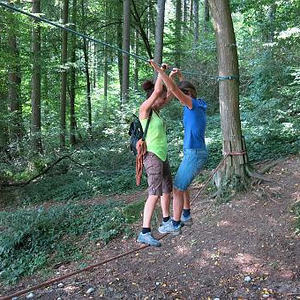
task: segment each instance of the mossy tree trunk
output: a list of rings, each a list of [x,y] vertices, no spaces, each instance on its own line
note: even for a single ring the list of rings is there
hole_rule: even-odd
[[[238,155],[245,150],[245,144],[243,140],[242,135],[239,107],[239,75],[238,60],[236,42],[232,20],[231,16],[229,0],[209,0],[210,9],[214,23],[217,44],[219,71],[219,100],[221,120],[221,124],[223,139],[223,150],[224,156],[228,153],[236,153],[237,155],[231,155],[226,159],[218,175],[219,179],[219,190],[232,192],[242,190],[246,188],[248,184],[247,165],[247,155]]]

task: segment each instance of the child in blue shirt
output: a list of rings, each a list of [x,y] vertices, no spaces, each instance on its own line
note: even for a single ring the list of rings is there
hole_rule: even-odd
[[[190,200],[188,191],[188,187],[196,176],[198,175],[207,159],[208,154],[205,143],[206,113],[207,106],[205,101],[201,99],[197,99],[197,94],[194,85],[187,81],[181,80],[177,86],[173,80],[172,81],[173,76],[168,76],[155,62],[151,60],[150,63],[157,72],[159,73],[167,88],[184,106],[183,118],[184,132],[184,140],[183,144],[184,156],[175,177],[173,193],[173,209],[174,213],[172,223],[165,224],[163,223],[159,228],[159,232],[164,233],[173,233],[179,230],[182,222],[186,225],[192,225],[192,219],[190,213]],[[173,72],[181,77],[181,72],[177,69],[173,69]]]

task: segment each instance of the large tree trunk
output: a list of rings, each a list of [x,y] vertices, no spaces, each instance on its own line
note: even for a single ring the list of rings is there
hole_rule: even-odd
[[[224,155],[231,153],[242,153],[245,148],[242,137],[240,116],[239,109],[239,82],[238,78],[239,74],[236,43],[230,9],[229,0],[209,0],[210,7],[214,24],[217,42],[219,70],[219,95],[221,123],[223,138],[223,151]],[[220,179],[220,188],[224,189],[230,187],[230,190],[240,190],[247,186],[247,174],[246,169],[247,159],[247,155],[230,155],[226,160],[224,165],[219,174]]]
[[[22,120],[22,109],[20,95],[20,86],[21,82],[20,69],[20,64],[19,51],[17,45],[17,40],[15,32],[16,21],[13,13],[10,19],[10,23],[11,27],[9,31],[8,39],[8,43],[10,52],[10,60],[8,78],[8,87],[9,109],[11,114],[10,131],[10,138],[12,141],[19,140],[22,136],[23,131]]]
[[[164,21],[165,9],[165,0],[157,0],[157,18],[156,22],[155,39],[155,48],[154,61],[161,65],[162,62],[163,40]]]
[[[31,94],[32,116],[32,122],[31,126],[32,142],[34,151],[41,153],[43,152],[41,136],[41,33],[40,35],[41,30],[38,21],[34,21],[32,32],[32,67],[33,65],[32,74],[32,89]],[[36,14],[41,13],[40,6],[40,0],[32,0],[32,12]]]
[[[72,66],[70,70],[70,143],[73,147],[76,143],[76,136],[75,134],[76,128],[75,103],[76,93],[75,95],[76,75],[76,69],[75,65],[76,61],[76,36],[73,34],[71,37],[71,60]],[[72,29],[76,31],[77,15],[77,0],[73,0],[72,6]]]
[[[175,47],[175,65],[176,67],[180,67],[181,57],[181,31],[182,15],[181,0],[176,0],[176,14],[175,33],[175,38],[176,42]]]
[[[130,52],[130,0],[123,0],[123,38],[122,49],[127,52]],[[122,103],[123,103],[127,102],[128,98],[129,86],[129,56],[127,53],[123,53],[122,75]]]
[[[61,60],[61,94],[60,99],[61,97],[60,118],[60,144],[61,148],[65,148],[66,123],[66,106],[67,84],[67,71],[66,67],[67,59],[67,31],[63,30],[62,31],[62,39]],[[62,15],[62,20],[64,25],[68,23],[68,4],[69,6],[68,0],[64,0],[63,4]]]

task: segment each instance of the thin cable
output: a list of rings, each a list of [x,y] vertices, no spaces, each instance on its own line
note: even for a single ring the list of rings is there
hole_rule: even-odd
[[[0,1],[0,6],[2,6],[6,8],[17,12],[25,15],[29,17],[48,24],[52,26],[56,27],[69,32],[78,36],[84,39],[89,40],[95,43],[101,44],[112,49],[126,54],[133,57],[141,60],[145,62],[149,62],[148,58],[137,55],[117,47],[109,44],[98,39],[94,38],[82,33],[76,31],[60,24],[39,16],[10,5],[2,1]],[[190,75],[200,77],[208,77],[212,80],[215,80],[219,77],[215,76],[186,71],[181,71],[182,73],[186,75]],[[173,68],[173,65],[169,67]]]
[[[23,14],[27,16],[35,19],[39,21],[44,22],[53,26],[69,32],[76,35],[81,37],[87,40],[89,40],[95,43],[101,44],[108,47],[126,54],[144,61],[147,62],[150,60],[146,58],[135,54],[134,54],[102,41],[84,34],[78,32],[69,28],[52,21],[47,19],[25,11],[16,7],[11,6],[4,2],[0,1],[0,6],[2,6],[6,8],[17,12]]]

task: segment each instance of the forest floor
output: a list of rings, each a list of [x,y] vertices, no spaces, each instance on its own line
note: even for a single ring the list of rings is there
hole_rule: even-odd
[[[192,212],[194,223],[192,227],[184,227],[181,235],[174,237],[168,235],[162,239],[162,247],[158,248],[150,247],[102,265],[90,271],[82,273],[33,292],[34,299],[187,299],[300,299],[300,237],[295,234],[295,216],[291,211],[294,204],[300,200],[300,157],[292,156],[280,162],[265,175],[273,181],[254,186],[249,192],[237,196],[228,203],[215,205],[215,200],[203,195],[193,202]],[[90,251],[94,259],[86,261],[87,265],[94,264],[138,247],[134,237],[127,239],[121,237],[105,245],[97,245]],[[35,276],[23,280],[13,287],[6,287],[2,295],[6,295],[40,283],[42,278]],[[61,276],[79,268],[79,264],[71,263],[57,267],[56,276]],[[145,191],[139,194],[125,196],[132,202],[142,195],[147,195]],[[258,170],[263,168],[268,163],[256,165]],[[196,195],[198,187],[193,187],[192,196]],[[155,227],[152,232],[157,238],[159,234]],[[140,229],[140,224],[136,224],[136,234]],[[91,201],[103,201],[102,197]]]

